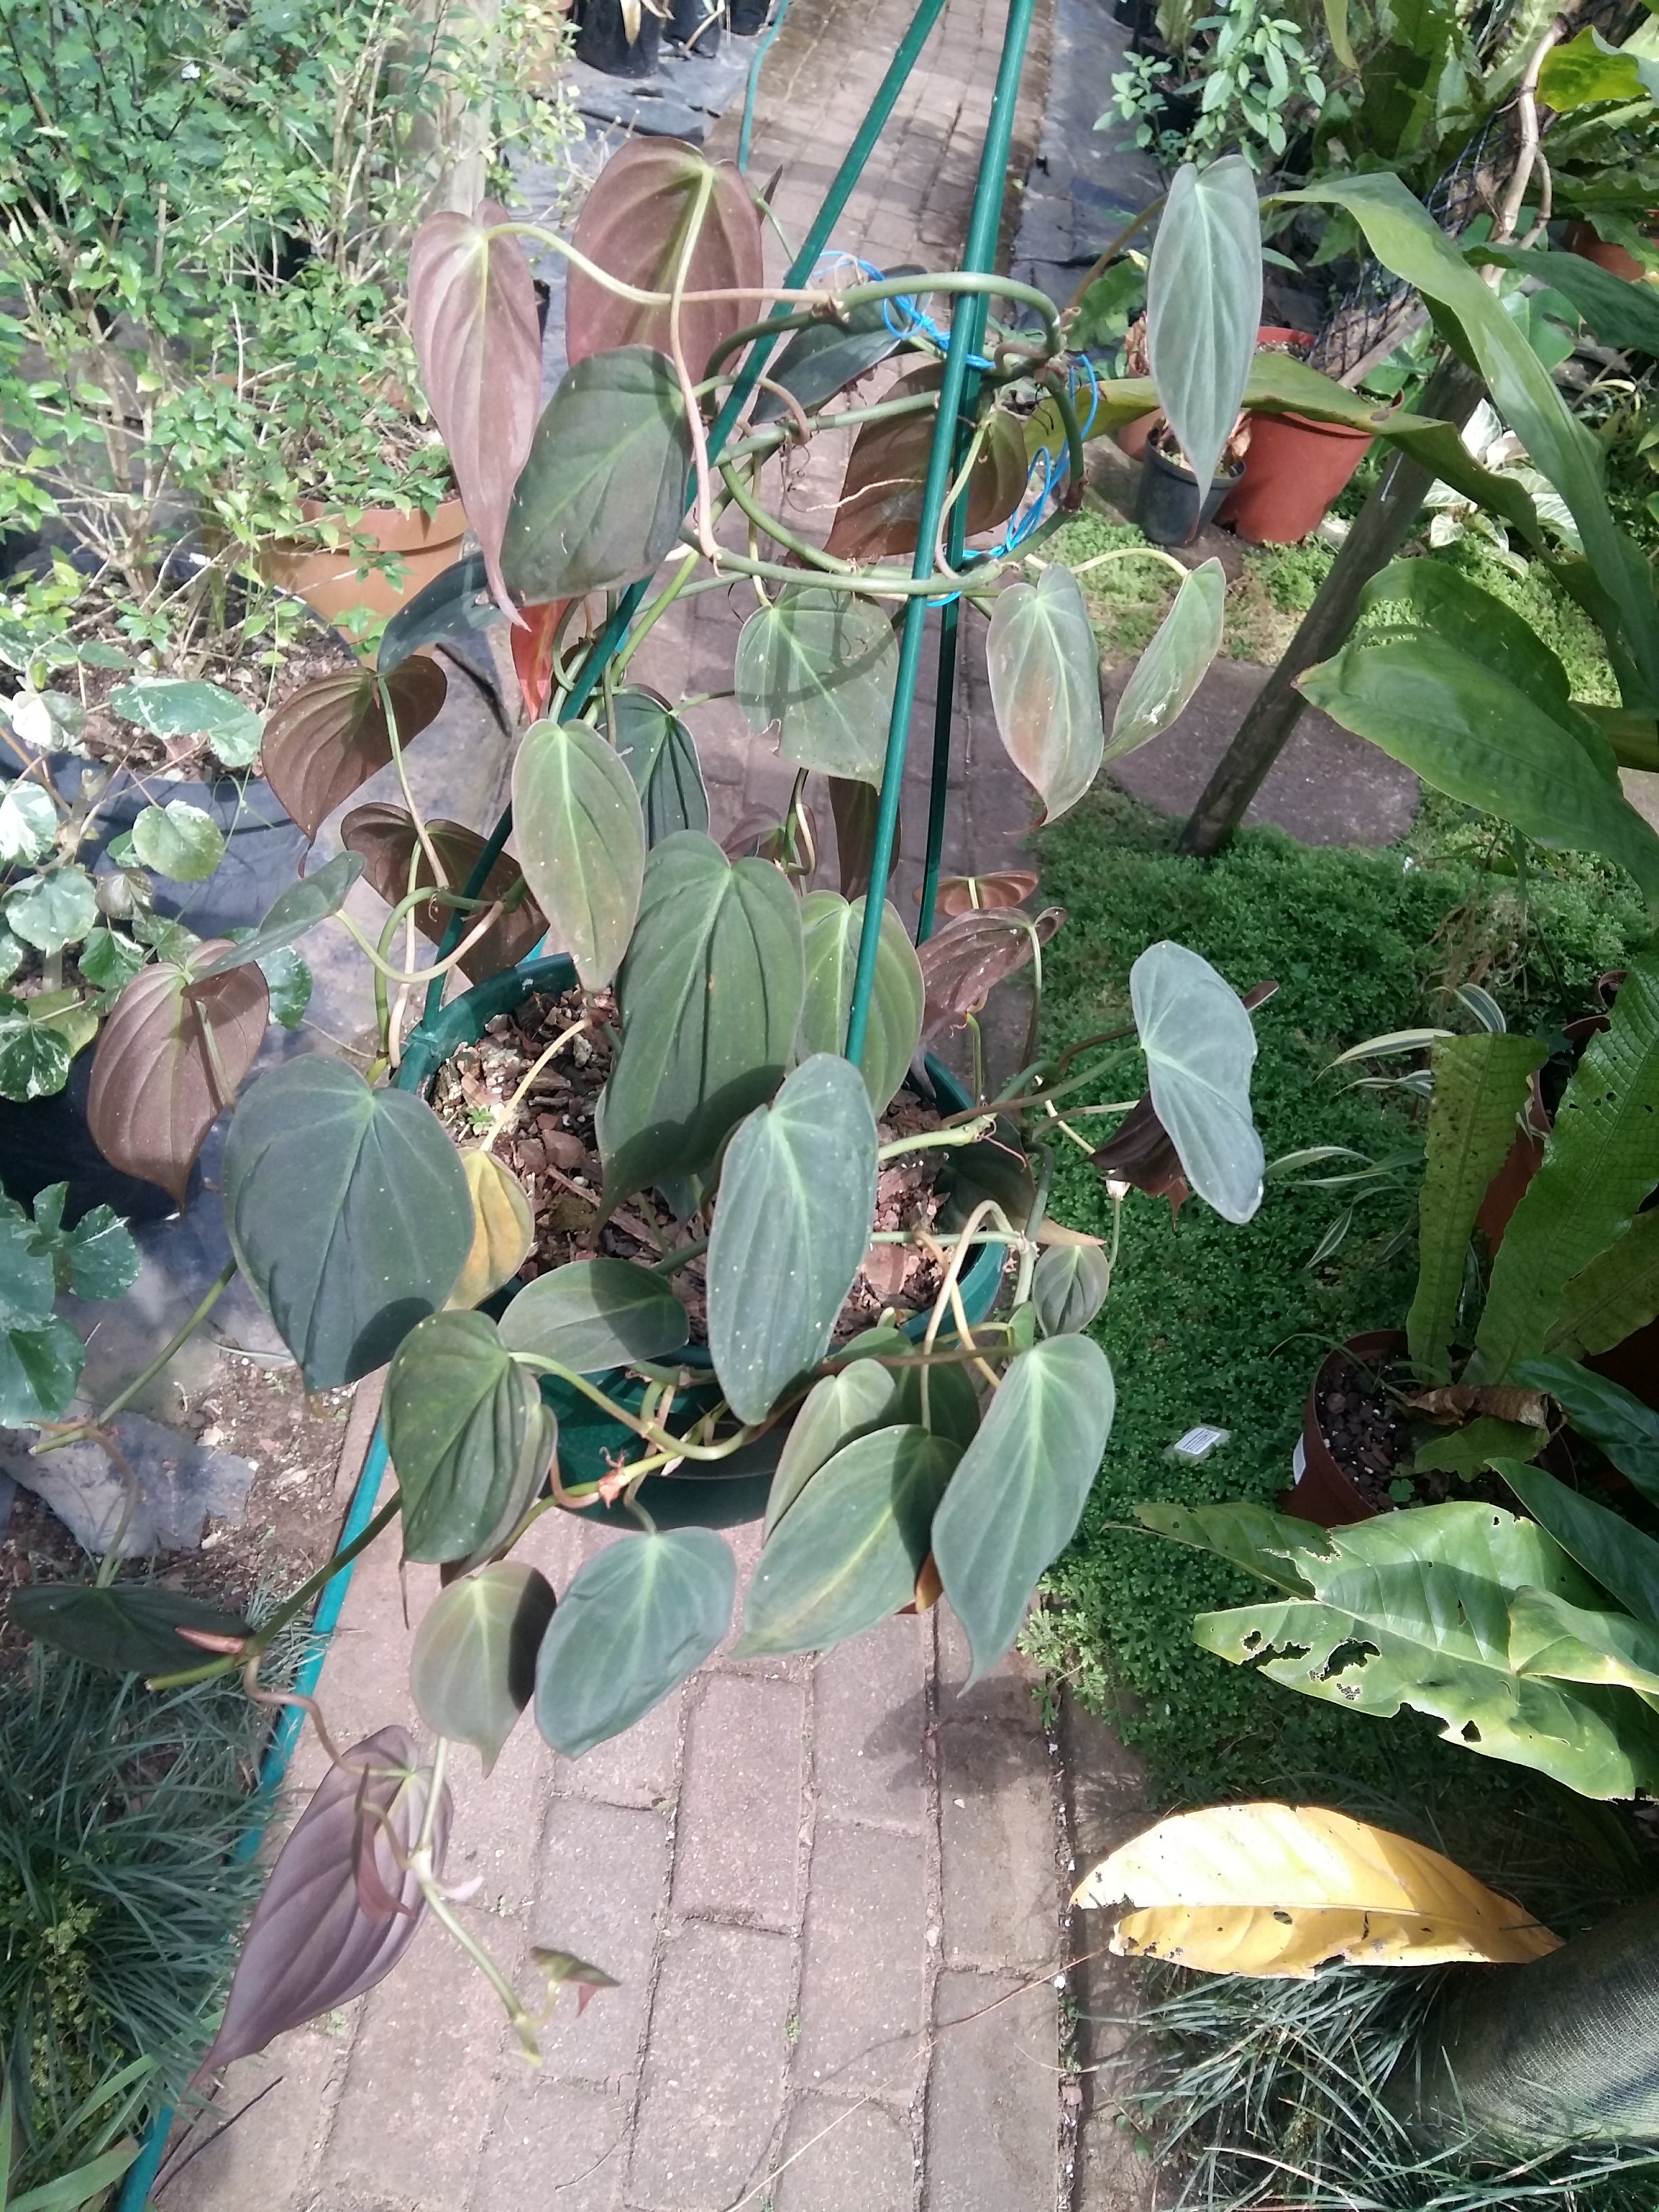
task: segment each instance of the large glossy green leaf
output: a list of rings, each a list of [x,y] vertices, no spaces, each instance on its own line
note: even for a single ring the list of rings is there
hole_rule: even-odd
[[[404,1553],[413,1559],[441,1564],[472,1558],[497,1544],[512,1530],[538,1490],[551,1456],[556,1432],[533,1375],[513,1359],[489,1318],[471,1310],[432,1314],[405,1334],[391,1362],[382,1414],[386,1446],[399,1480]]]
[[[1532,1075],[1547,1057],[1545,1045],[1529,1036],[1483,1032],[1439,1040],[1430,1050],[1434,1086],[1426,1139],[1425,1170],[1419,1205],[1419,1277],[1406,1327],[1413,1370],[1423,1382],[1443,1382],[1451,1380],[1450,1352],[1465,1278],[1468,1242],[1482,1201],[1515,1137],[1519,1115],[1529,1096]]]
[[[1198,1617],[1193,1633],[1201,1647],[1304,1693],[1360,1712],[1391,1718],[1406,1705],[1440,1719],[1444,1739],[1476,1753],[1543,1771],[1585,1796],[1626,1797],[1659,1777],[1659,1720],[1631,1693],[1516,1675],[1509,1662],[1510,1601],[1522,1589],[1547,1591],[1582,1607],[1595,1605],[1595,1591],[1551,1534],[1535,1522],[1471,1500],[1378,1516],[1328,1533],[1310,1528],[1290,1561],[1311,1593]]]
[[[1655,1121],[1659,1114],[1659,957],[1648,953],[1632,963],[1617,995],[1609,1029],[1591,1037],[1558,1107],[1542,1164],[1515,1209],[1495,1261],[1468,1380],[1506,1379],[1519,1361],[1540,1355],[1566,1283],[1626,1231],[1655,1185]]]
[[[1178,168],[1159,221],[1147,276],[1147,350],[1158,399],[1194,473],[1201,485],[1211,483],[1242,403],[1261,315],[1261,238],[1255,175],[1242,156],[1230,155],[1200,171],[1189,162]]]
[[[1110,1266],[1104,1253],[1097,1246],[1085,1243],[1051,1246],[1039,1255],[1032,1277],[1031,1298],[1045,1335],[1054,1337],[1085,1330],[1106,1302],[1110,1283]]]
[[[537,1278],[516,1295],[500,1322],[501,1339],[508,1349],[552,1360],[572,1372],[592,1375],[678,1352],[687,1340],[687,1314],[664,1279],[631,1262],[610,1258],[571,1262]]]
[[[921,963],[895,907],[884,903],[860,1070],[875,1113],[884,1113],[903,1081],[921,1041],[925,993]],[[839,1053],[844,1050],[866,906],[863,896],[851,902],[828,890],[810,892],[801,905],[805,962],[805,992],[799,1030],[800,1054]]]
[[[1444,561],[1419,557],[1393,562],[1367,583],[1360,596],[1360,618],[1378,617],[1390,628],[1413,622],[1557,714],[1570,707],[1571,683],[1561,660],[1519,614]]]
[[[874,1626],[913,1601],[918,1575],[927,1557],[933,1516],[958,1458],[957,1446],[917,1426],[881,1427],[846,1444],[815,1474],[766,1540],[746,1597],[739,1654],[787,1653],[830,1648]]]
[[[1253,1024],[1238,996],[1209,963],[1187,948],[1165,939],[1144,950],[1130,969],[1131,997],[1139,1041],[1146,1057],[1153,1109],[1174,1146],[1189,1184],[1224,1218],[1239,1224],[1251,1218],[1261,1202],[1265,1155],[1250,1111],[1249,1084],[1257,1045]]]
[[[1537,87],[1540,100],[1559,112],[1592,104],[1634,101],[1659,98],[1659,62],[1612,45],[1599,29],[1588,26],[1545,55],[1538,74]]]
[[[532,725],[520,741],[513,771],[514,830],[529,888],[573,957],[583,985],[593,991],[611,981],[623,959],[638,910],[647,851],[644,817],[634,779],[612,747],[585,724],[544,721]]]
[[[1659,1696],[1659,1629],[1624,1614],[1575,1607],[1553,1593],[1522,1589],[1510,1603],[1509,1660],[1517,1675],[1541,1675],[1568,1681],[1629,1688],[1650,1698]]]
[[[1659,1544],[1624,1516],[1563,1483],[1543,1468],[1516,1459],[1496,1456],[1491,1463],[1514,1492],[1534,1522],[1589,1576],[1641,1622],[1659,1627]],[[1564,1593],[1581,1605],[1591,1601],[1570,1591]]]
[[[1571,1278],[1565,1287],[1546,1334],[1547,1352],[1587,1358],[1610,1350],[1659,1316],[1659,1211],[1640,1212],[1606,1249]]]
[[[541,1645],[537,1670],[535,1717],[540,1734],[556,1750],[574,1759],[630,1727],[672,1691],[717,1646],[729,1625],[736,1581],[735,1562],[728,1547],[710,1529],[688,1528],[623,1539],[585,1563],[566,1590]]]
[[[1108,1443],[1115,1407],[1115,1382],[1107,1356],[1090,1338],[1068,1334],[1042,1341],[1012,1362],[955,1474],[934,1520],[932,1542],[943,1589],[968,1634],[975,1680],[1009,1650],[1038,1579],[1073,1535]]]
[[[854,1438],[892,1417],[898,1387],[896,1376],[876,1358],[860,1358],[821,1379],[808,1394],[789,1428],[767,1502],[763,1528],[769,1536],[818,1471]]]
[[[659,352],[632,346],[579,361],[567,372],[541,417],[528,459],[518,480],[503,540],[501,564],[507,586],[521,605],[550,601],[629,584],[652,573],[679,536],[692,454],[684,404],[671,362]]]
[[[1098,649],[1079,586],[1067,568],[1054,563],[1044,569],[1036,586],[1017,582],[1005,589],[995,600],[987,647],[988,678],[999,734],[1013,764],[1042,799],[1047,822],[1064,813],[1088,791],[1102,763],[1105,740],[1100,690]]]
[[[1564,295],[1580,313],[1593,336],[1603,343],[1659,356],[1659,301],[1650,284],[1629,282],[1580,254],[1483,243],[1478,250],[1478,261],[1515,270]]]
[[[694,740],[685,726],[658,696],[642,689],[616,690],[606,703],[606,728],[640,794],[647,846],[654,846],[681,830],[706,831],[709,825],[709,805]]]
[[[435,1734],[476,1746],[487,1776],[534,1690],[537,1654],[556,1608],[555,1591],[537,1569],[508,1560],[489,1565],[443,1590],[421,1621],[410,1660],[410,1691],[422,1719]]]
[[[436,719],[447,696],[447,679],[437,661],[425,656],[406,659],[384,677],[362,668],[315,678],[282,703],[267,720],[263,748],[263,768],[272,789],[291,817],[313,839],[327,815],[392,758],[392,739],[380,686],[383,681],[391,700],[398,743],[404,747]]]
[[[1212,557],[1186,576],[1170,610],[1143,653],[1119,701],[1103,758],[1108,761],[1121,758],[1169,728],[1186,708],[1220,648],[1223,636],[1225,577],[1219,560]]]
[[[880,784],[899,649],[890,623],[874,602],[815,585],[786,586],[774,602],[749,617],[739,638],[734,678],[738,704],[751,730],[762,734],[775,725],[781,759],[829,775]]]
[[[745,1422],[763,1419],[787,1384],[821,1359],[869,1243],[875,1201],[877,1133],[870,1099],[858,1070],[833,1053],[820,1053],[805,1060],[787,1077],[771,1105],[757,1108],[738,1128],[726,1153],[707,1262],[709,1346],[720,1382],[734,1412]]]
[[[1650,1503],[1659,1504],[1659,1413],[1624,1387],[1575,1361],[1557,1357],[1518,1362],[1515,1379],[1528,1388],[1542,1390],[1556,1399],[1575,1430],[1589,1439]]]
[[[188,1668],[202,1656],[201,1647],[188,1643],[178,1632],[185,1628],[218,1637],[240,1638],[248,1634],[247,1623],[165,1583],[128,1583],[106,1588],[34,1583],[9,1593],[7,1613],[12,1624],[27,1634],[105,1671],[158,1674]]]
[[[532,272],[519,240],[501,228],[511,220],[507,209],[485,199],[472,216],[441,209],[421,223],[410,251],[408,277],[408,317],[424,392],[444,442],[469,525],[479,541],[491,587],[502,605],[511,605],[500,566],[500,550],[516,479],[529,453],[542,399],[542,346]]]
[[[606,1205],[661,1180],[697,1173],[709,1165],[731,1128],[776,1088],[794,1048],[805,987],[799,902],[778,870],[756,859],[731,864],[709,837],[687,830],[667,838],[648,854],[639,917],[617,985],[623,1023],[622,1049],[600,1101]]]
[[[1304,696],[1345,726],[1371,740],[1449,796],[1496,814],[1550,848],[1601,852],[1627,867],[1650,896],[1659,896],[1659,838],[1604,774],[1575,731],[1552,712],[1550,702],[1523,691],[1430,631],[1386,631],[1358,635],[1335,658],[1305,672],[1298,681]]]
[[[232,1248],[313,1389],[338,1386],[386,1362],[413,1326],[444,1304],[469,1254],[475,1224],[469,1186],[447,1133],[424,1102],[400,1091],[371,1091],[359,1074],[339,1061],[312,1054],[266,1074],[246,1094],[231,1121],[222,1174]]]

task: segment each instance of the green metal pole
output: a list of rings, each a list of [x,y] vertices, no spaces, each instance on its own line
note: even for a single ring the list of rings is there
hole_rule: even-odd
[[[896,831],[909,723],[922,647],[927,603],[918,596],[907,603],[872,859],[870,881],[849,1018],[845,1054],[856,1064],[861,1060],[875,971],[884,895]],[[1012,0],[962,265],[969,273],[989,273],[995,256],[1017,97],[1036,0]],[[953,319],[921,512],[913,576],[919,580],[929,575],[956,450],[957,425],[964,402],[970,354],[976,350],[978,316],[958,308]]]

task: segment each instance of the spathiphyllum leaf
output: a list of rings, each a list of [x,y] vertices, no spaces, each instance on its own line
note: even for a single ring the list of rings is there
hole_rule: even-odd
[[[433,1316],[418,1324],[400,1343],[388,1374],[383,1416],[387,1448],[399,1480],[405,1556],[439,1564],[471,1558],[508,1535],[541,1486],[556,1435],[533,1376],[509,1356],[490,1320],[478,1313],[451,1311]]]
[[[647,844],[653,847],[681,830],[708,831],[710,818],[708,797],[692,734],[660,698],[641,688],[616,690],[607,703],[604,727],[635,785],[643,811]]]
[[[628,769],[606,741],[583,724],[543,721],[532,726],[520,742],[513,774],[514,822],[522,866],[532,891],[574,960],[580,980],[591,990],[610,982],[623,958],[638,912],[647,849],[644,819],[637,790]]]
[[[410,1692],[422,1718],[435,1733],[477,1747],[488,1775],[534,1689],[536,1656],[555,1608],[555,1592],[537,1569],[508,1560],[489,1565],[446,1589],[429,1608],[417,1632],[410,1664]]]
[[[1220,648],[1223,635],[1225,577],[1219,561],[1212,557],[1186,576],[1170,610],[1139,661],[1120,699],[1103,758],[1107,761],[1121,758],[1168,729],[1186,708]]]
[[[325,817],[393,757],[380,686],[383,681],[390,695],[399,744],[405,746],[436,718],[447,695],[447,679],[435,659],[416,657],[404,659],[384,678],[361,668],[314,679],[285,701],[269,716],[264,732],[263,763],[266,778],[289,814],[313,839]]]
[[[1226,1219],[1240,1223],[1251,1218],[1261,1202],[1265,1157],[1250,1112],[1249,1082],[1257,1045],[1252,1023],[1237,994],[1202,957],[1167,939],[1144,950],[1131,968],[1131,996],[1139,1040],[1147,1059],[1151,1096],[1157,1117],[1173,1142],[1188,1182]]]
[[[827,1052],[807,1060],[786,1080],[771,1106],[757,1109],[737,1130],[726,1154],[708,1258],[709,1344],[718,1376],[733,1411],[744,1421],[762,1420],[788,1382],[821,1359],[868,1245],[875,1197],[877,1135],[870,1100],[856,1068]]]
[[[1079,586],[1069,570],[1057,563],[1044,569],[1036,586],[1017,582],[1000,593],[994,608],[987,649],[989,681],[999,734],[1013,764],[1042,799],[1047,822],[1064,813],[1087,792],[1099,770],[1105,744],[1097,647]]]
[[[368,882],[389,905],[399,904],[411,889],[431,884],[432,872],[412,817],[404,807],[373,802],[354,809],[343,818],[339,834],[352,856],[361,858]],[[458,964],[471,980],[483,981],[526,958],[547,933],[547,919],[528,891],[518,861],[503,852],[493,863],[477,895],[489,902],[505,902],[504,911],[462,954]],[[427,835],[443,871],[447,889],[462,891],[485,847],[485,838],[465,826],[440,818],[426,822]],[[433,944],[440,942],[457,909],[433,899],[415,908],[416,927]],[[460,927],[469,937],[480,916],[475,912],[464,916]]]
[[[517,239],[499,231],[511,219],[506,208],[485,199],[471,218],[449,210],[428,216],[413,241],[409,273],[409,319],[425,392],[445,445],[471,526],[478,538],[492,588],[500,602],[510,605],[500,567],[500,550],[514,483],[528,454],[541,404],[541,338],[531,267]]]
[[[884,1113],[902,1083],[921,1042],[925,994],[921,964],[896,908],[889,902],[884,906],[876,968],[860,1068],[874,1112]],[[801,908],[805,957],[805,992],[799,1044],[803,1057],[814,1053],[844,1052],[866,901],[861,897],[849,902],[833,891],[809,892]]]
[[[1211,483],[1241,405],[1261,317],[1262,284],[1260,227],[1255,176],[1243,157],[1231,155],[1200,171],[1189,162],[1179,167],[1159,221],[1147,278],[1147,349],[1158,399],[1200,485]]]
[[[1036,1581],[1073,1535],[1103,1455],[1115,1411],[1115,1382],[1105,1353],[1087,1337],[1067,1334],[1040,1342],[1012,1361],[954,1474],[933,1521],[931,1543],[945,1595],[968,1632],[975,1680],[996,1663],[1012,1644]]]
[[[872,602],[813,585],[785,586],[773,604],[758,610],[745,621],[738,646],[734,678],[739,706],[751,730],[762,734],[776,726],[780,757],[793,764],[830,775],[880,784],[898,649],[890,619]]]
[[[576,1374],[593,1374],[667,1357],[684,1347],[688,1332],[687,1314],[665,1279],[636,1264],[610,1257],[568,1263],[539,1276],[516,1295],[500,1322],[501,1340],[508,1350],[548,1359]]]

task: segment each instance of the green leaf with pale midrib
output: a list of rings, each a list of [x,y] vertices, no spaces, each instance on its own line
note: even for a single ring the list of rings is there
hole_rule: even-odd
[[[544,1358],[579,1374],[595,1374],[642,1360],[655,1360],[680,1351],[687,1339],[687,1316],[666,1280],[637,1264],[608,1257],[570,1262],[540,1276],[516,1293],[500,1322],[500,1336],[507,1349]]]
[[[1177,171],[1160,218],[1148,269],[1147,349],[1159,399],[1191,469],[1203,485],[1212,482],[1242,402],[1261,316],[1261,237],[1255,177],[1243,157],[1231,155],[1200,171],[1188,162]]]
[[[383,1418],[386,1448],[398,1477],[405,1557],[437,1565],[466,1559],[488,1551],[509,1534],[540,1487],[557,1433],[533,1376],[511,1358],[489,1318],[474,1311],[447,1311],[428,1317],[402,1340],[387,1375]]]
[[[918,957],[896,908],[887,901],[884,908],[860,1069],[875,1112],[884,1113],[902,1084],[921,1040],[926,989]],[[805,990],[798,1042],[800,1055],[844,1051],[866,908],[863,896],[850,902],[834,891],[809,891],[801,906],[805,964]]]
[[[762,735],[776,724],[780,757],[795,765],[830,775],[879,784],[899,649],[890,621],[873,603],[814,585],[786,586],[773,604],[758,610],[746,620],[738,642],[734,678],[738,705],[751,730]]]
[[[522,869],[530,890],[568,948],[585,988],[595,991],[611,981],[623,957],[639,908],[647,848],[644,816],[633,777],[611,746],[585,724],[543,721],[532,725],[520,740],[513,770],[514,825]]]

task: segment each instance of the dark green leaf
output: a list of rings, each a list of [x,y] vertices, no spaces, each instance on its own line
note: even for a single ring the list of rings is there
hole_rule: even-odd
[[[906,1367],[896,1370],[898,1387],[891,1418],[898,1422],[919,1425],[963,1449],[972,1442],[981,1422],[980,1401],[969,1369],[958,1362],[927,1368]],[[955,1347],[956,1339],[942,1335],[936,1342],[935,1350],[947,1352]],[[907,1340],[902,1350],[912,1350]]]
[[[1099,679],[1099,652],[1080,588],[1070,570],[1057,563],[1044,569],[1036,587],[1020,582],[1006,587],[995,600],[987,647],[988,679],[999,734],[1010,759],[1044,802],[1046,821],[1052,821],[1074,805],[1092,785],[1103,757],[1104,733]]]
[[[386,1382],[383,1420],[387,1449],[399,1480],[405,1556],[439,1564],[470,1559],[491,1548],[509,1534],[538,1491],[552,1454],[556,1431],[532,1374],[512,1359],[491,1321],[477,1312],[431,1314],[404,1336],[392,1360]]]
[[[105,928],[94,929],[76,956],[76,963],[84,980],[100,991],[118,991],[143,966],[144,951],[131,939]]]
[[[1520,1499],[1528,1514],[1597,1583],[1640,1621],[1659,1626],[1659,1544],[1621,1516],[1571,1489],[1543,1469],[1513,1459],[1493,1459],[1492,1465]]]
[[[162,1674],[186,1668],[203,1657],[201,1648],[190,1644],[176,1632],[182,1627],[220,1637],[245,1637],[249,1631],[243,1620],[200,1601],[165,1583],[128,1583],[102,1589],[87,1585],[31,1584],[13,1592],[9,1601],[9,1618],[23,1632],[100,1669],[118,1673]]]
[[[884,903],[860,1070],[876,1115],[884,1114],[898,1091],[920,1045],[925,996],[921,964],[898,914],[890,902]],[[863,896],[850,903],[835,892],[810,891],[801,906],[805,963],[805,993],[798,1043],[801,1055],[844,1051],[866,907]]]
[[[927,1551],[933,1516],[958,1459],[958,1447],[916,1426],[882,1427],[847,1443],[816,1474],[767,1538],[746,1598],[739,1654],[783,1653],[827,1649],[861,1632],[911,1602]]]
[[[790,763],[830,775],[880,785],[899,648],[889,618],[873,602],[812,584],[784,586],[772,604],[758,610],[745,621],[739,641],[734,675],[738,702],[751,730],[762,735],[776,725],[779,756]]]
[[[503,1560],[453,1583],[439,1595],[420,1624],[410,1660],[410,1694],[424,1723],[441,1735],[475,1745],[488,1775],[534,1689],[537,1653],[556,1606],[553,1589],[535,1568]]]
[[[0,1425],[16,1427],[41,1420],[61,1419],[70,1407],[84,1361],[85,1350],[80,1337],[66,1322],[54,1318],[32,1327],[0,1327]]]
[[[1232,155],[1200,171],[1189,162],[1179,167],[1160,218],[1148,269],[1147,350],[1158,399],[1194,474],[1203,486],[1212,483],[1243,401],[1261,315],[1261,237],[1255,178],[1247,161]]]
[[[768,1498],[763,1528],[768,1536],[817,1473],[849,1442],[892,1416],[897,1378],[875,1358],[859,1358],[817,1382],[805,1398],[789,1428]]]
[[[1521,1361],[1515,1369],[1515,1381],[1553,1396],[1575,1429],[1597,1447],[1650,1502],[1659,1504],[1659,1414],[1627,1389],[1575,1361],[1554,1357]]]
[[[1594,337],[1604,344],[1659,356],[1659,301],[1650,284],[1629,282],[1579,254],[1483,244],[1476,252],[1480,262],[1521,270],[1566,295],[1582,316]]]
[[[1188,1182],[1223,1218],[1238,1224],[1251,1218],[1261,1202],[1265,1155],[1251,1115],[1249,1088],[1256,1044],[1253,1024],[1238,996],[1209,963],[1187,948],[1166,940],[1146,948],[1133,963],[1130,977],[1132,1003],[1141,1047],[1146,1056],[1153,1111],[1174,1145]]]
[[[933,1549],[945,1592],[968,1634],[975,1680],[1009,1650],[1038,1577],[1071,1540],[1099,1468],[1115,1411],[1115,1382],[1105,1353],[1087,1337],[1066,1335],[1042,1341],[1012,1362],[953,1477],[933,1522]]]
[[[119,1297],[137,1280],[140,1262],[137,1246],[128,1227],[106,1204],[86,1212],[71,1231],[55,1230],[52,1238],[52,1257],[59,1291],[67,1290],[85,1300],[107,1300]]]
[[[634,781],[643,811],[647,846],[654,846],[681,830],[708,830],[709,808],[695,744],[690,732],[661,700],[644,690],[627,689],[613,692],[608,703],[609,725],[617,750]]]
[[[1225,579],[1219,560],[1212,557],[1186,576],[1170,608],[1138,663],[1119,701],[1103,757],[1108,761],[1121,758],[1169,728],[1185,709],[1219,650],[1223,636]]]
[[[263,1076],[238,1106],[227,1140],[222,1174],[228,1225],[237,1257],[301,1366],[308,1389],[337,1387],[386,1362],[414,1325],[441,1306],[459,1277],[473,1239],[473,1211],[467,1182],[447,1133],[425,1103],[400,1091],[372,1091],[354,1069],[320,1055],[307,1055]]]
[[[687,1314],[664,1279],[634,1263],[608,1257],[568,1263],[543,1274],[517,1293],[500,1321],[501,1340],[508,1349],[549,1359],[577,1374],[594,1374],[675,1354],[686,1345]]]
[[[267,780],[289,816],[314,840],[324,819],[375,772],[391,762],[393,751],[380,685],[384,683],[391,699],[399,745],[404,747],[436,719],[447,696],[447,678],[434,659],[409,659],[387,675],[361,668],[316,678],[286,700],[267,720],[262,761]]]
[[[537,1669],[535,1717],[540,1734],[556,1750],[574,1759],[628,1729],[671,1692],[718,1645],[729,1624],[736,1581],[735,1563],[729,1547],[709,1529],[687,1528],[666,1534],[624,1538],[584,1564],[566,1591],[542,1643]]]
[[[769,381],[791,394],[805,410],[814,409],[886,359],[902,343],[896,330],[891,302],[882,301],[854,307],[836,319],[813,322],[794,332],[767,371]],[[763,390],[756,400],[750,420],[758,424],[781,420],[787,411],[785,402],[773,392]],[[883,273],[893,276],[922,273],[906,264]]]
[[[407,665],[423,646],[461,638],[507,619],[490,593],[483,553],[468,554],[443,571],[392,616],[381,635],[375,663],[380,674],[388,675]]]
[[[198,981],[264,958],[271,952],[291,945],[302,934],[338,910],[351,886],[363,872],[363,861],[355,852],[342,852],[307,877],[293,884],[279,895],[257,927],[209,962],[191,961],[191,973]]]
[[[1065,1244],[1047,1248],[1038,1257],[1032,1277],[1031,1294],[1045,1336],[1054,1337],[1084,1331],[1105,1304],[1110,1284],[1110,1268],[1103,1252],[1092,1244]]]
[[[524,874],[532,894],[573,957],[581,981],[591,991],[610,983],[625,953],[639,907],[647,844],[640,798],[629,769],[605,740],[583,724],[543,721],[532,725],[521,738],[513,772],[514,826]]]

